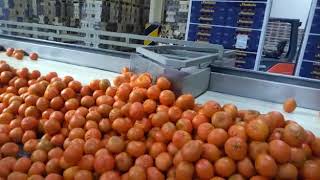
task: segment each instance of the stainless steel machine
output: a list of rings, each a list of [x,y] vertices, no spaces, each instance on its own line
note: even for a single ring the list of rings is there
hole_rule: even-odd
[[[137,48],[137,54],[131,55],[130,66],[132,71],[137,73],[150,72],[155,78],[160,76],[164,76],[173,82],[173,89],[177,94],[188,93],[198,96],[208,90],[210,79],[210,65],[216,60],[222,59],[223,55],[223,47],[218,45],[214,45],[206,47],[195,47],[179,46],[168,45],[164,46],[141,47]]]
[[[89,67],[119,73],[124,66],[128,67],[134,63],[139,64],[144,63],[154,63],[164,69],[158,72],[148,69],[137,69],[137,71],[150,71],[156,75],[160,75],[164,72],[170,72],[169,75],[177,71],[179,76],[173,76],[177,82],[181,82],[178,88],[182,92],[191,92],[198,96],[206,91],[211,91],[243,97],[258,99],[271,102],[282,103],[286,98],[295,97],[301,107],[320,111],[320,84],[318,81],[304,78],[281,75],[265,74],[267,73],[238,69],[227,67],[220,67],[212,65],[212,60],[217,59],[221,61],[222,55],[221,48],[212,49],[202,54],[196,51],[192,52],[192,48],[172,46],[168,46],[148,48],[138,48],[136,53],[128,53],[116,51],[90,48],[46,41],[1,35],[0,40],[2,46],[20,48],[30,52],[34,51],[40,53],[40,57],[49,60]],[[178,59],[185,54],[186,48],[190,54],[182,59]],[[178,55],[173,56],[173,52],[178,52]],[[211,51],[214,53],[205,54]]]
[[[135,60],[138,65],[142,63],[149,64],[155,63],[161,71],[147,70],[155,75],[161,75],[163,74],[172,75],[180,85],[176,87],[181,93],[185,92],[197,95],[197,103],[203,103],[209,100],[215,100],[222,104],[229,103],[234,103],[241,109],[255,109],[263,113],[265,113],[276,110],[282,112],[282,104],[288,97],[293,97],[297,100],[299,108],[294,113],[288,114],[284,114],[287,119],[295,120],[307,129],[313,131],[316,135],[320,135],[319,113],[320,107],[320,85],[319,81],[288,76],[268,74],[261,72],[242,70],[229,67],[216,66],[218,61],[221,66],[221,61],[228,61],[229,53],[225,53],[221,58],[218,48],[212,54],[206,55],[202,54],[202,60],[193,62],[194,56],[198,52],[191,52],[190,48],[171,46],[164,46],[165,51],[158,52],[159,47],[138,49],[138,52],[129,53],[110,50],[105,50],[39,40],[0,35],[0,44],[6,48],[11,47],[24,49],[27,53],[34,52],[38,52],[40,56],[39,61],[31,61],[26,57],[24,61],[19,61],[11,57],[7,57],[4,53],[0,53],[0,58],[16,68],[26,67],[39,70],[43,73],[47,73],[51,71],[56,71],[60,76],[70,75],[84,83],[88,83],[94,79],[114,79],[123,67],[133,67]],[[163,65],[171,63],[179,58],[181,62],[170,68]],[[182,58],[186,48],[192,56]],[[146,70],[138,68],[137,72]],[[179,51],[177,56],[172,53]],[[169,49],[171,53],[165,52]],[[203,57],[210,57],[209,60]],[[191,47],[196,47],[196,43]],[[156,57],[163,57],[159,59]]]

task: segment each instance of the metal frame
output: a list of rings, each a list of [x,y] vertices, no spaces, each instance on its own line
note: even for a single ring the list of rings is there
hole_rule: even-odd
[[[164,12],[165,0],[151,0],[150,3],[149,21],[149,23],[161,23],[161,21],[164,16]],[[158,6],[163,6],[161,7]]]
[[[245,0],[205,0],[207,1],[222,2],[245,2],[243,1]],[[247,3],[264,3],[267,1],[260,1],[249,0],[245,1]],[[191,0],[194,1],[204,1],[202,0]]]
[[[209,90],[212,91],[239,96],[250,98],[258,99],[271,102],[279,103],[281,104],[288,98],[294,97],[297,101],[299,107],[302,107],[315,110],[320,110],[320,83],[315,80],[304,78],[299,78],[292,76],[288,76],[282,75],[282,76],[260,72],[244,70],[241,71],[237,69],[215,67],[212,68],[211,79],[210,83]]]
[[[296,98],[299,103],[299,106],[312,109],[319,110],[320,108],[320,85],[319,81],[299,77],[295,77],[280,75],[269,74],[262,72],[256,72],[252,70],[244,70],[216,67],[212,67],[212,73],[206,77],[211,79],[208,90],[245,97],[260,99],[273,102],[282,103],[285,98],[291,96]],[[49,60],[89,67],[120,73],[122,68],[126,66],[130,67],[130,57],[133,53],[126,53],[115,51],[84,47],[47,41],[24,38],[1,36],[0,34],[0,43],[6,47],[12,47],[24,49],[28,52],[34,51],[39,52],[40,56],[41,57]],[[198,82],[205,86],[202,76]],[[209,71],[211,70],[207,68],[198,70]],[[198,90],[198,86],[191,88]]]
[[[39,52],[41,56],[46,59],[84,66],[89,67],[101,69],[114,72],[121,72],[122,67],[129,66],[130,64],[130,57],[132,53],[103,49],[92,47],[88,47],[80,45],[63,43],[39,39],[13,36],[3,35],[0,34],[0,45],[4,46],[5,48],[12,47],[23,49],[27,52]],[[190,48],[207,49],[207,50],[211,49],[218,49],[220,50],[219,54],[222,54],[224,48],[220,45],[209,44],[203,43],[197,43],[178,40],[174,40],[162,38],[153,38],[165,43],[170,44],[167,42],[177,42],[186,48]],[[107,32],[107,33],[125,37],[126,34],[120,33],[119,34]],[[147,36],[133,35],[131,36],[142,38],[147,38]],[[69,58],[71,57],[78,57],[76,58]],[[58,29],[62,27],[58,27]]]
[[[249,28],[239,27],[228,26],[218,25],[207,24],[197,23],[191,23],[189,24],[196,25],[208,26],[217,27],[222,27],[235,29],[240,30],[248,30],[259,31],[263,31],[260,29]]]
[[[49,60],[72,64],[99,69],[120,73],[123,67],[130,67],[130,59],[131,53],[126,53],[118,51],[97,49],[95,48],[90,48],[86,47],[67,44],[48,41],[42,40],[37,40],[32,38],[28,38],[12,37],[8,36],[0,35],[0,44],[6,48],[11,47],[22,49],[28,53],[33,52],[38,52],[40,57]]]
[[[185,41],[188,41],[189,32],[190,26],[191,21],[190,23],[191,16],[192,4],[193,0],[189,0],[189,5],[188,16],[186,28]]]
[[[135,48],[144,46],[143,41],[147,40],[159,43],[176,45],[194,47],[215,47],[217,46],[207,43],[197,43],[189,41],[180,40],[155,37],[140,35],[125,33],[121,33],[105,31],[97,30],[86,30],[78,28],[74,28],[61,26],[47,25],[31,23],[20,22],[16,22],[0,20],[0,30],[8,32],[8,36],[14,32],[32,35],[36,37],[41,36],[51,37],[65,39],[84,42],[84,44],[87,42],[93,42],[96,46],[93,48],[98,48],[100,44],[129,48],[135,51]],[[83,35],[71,35],[66,33],[66,32],[82,34]],[[105,40],[100,37],[110,37],[110,40]],[[45,31],[51,31],[49,32],[42,32],[37,30],[41,29]],[[141,41],[141,45],[134,42],[136,41]],[[12,27],[16,25],[18,27]],[[33,30],[27,30],[31,28]],[[5,33],[0,33],[1,34]]]
[[[215,60],[223,57],[224,50],[222,46],[216,45],[216,48],[189,47],[173,46],[159,46],[141,47],[137,48],[137,52],[167,67],[170,67],[176,69],[184,68],[194,66],[207,67]]]
[[[266,34],[267,28],[268,23],[271,11],[273,0],[268,0],[266,4],[266,9],[264,18],[263,23],[263,25],[261,31],[259,44],[257,52],[257,55],[254,68],[255,71],[259,71],[261,59],[263,54],[263,49],[265,41]]]
[[[295,74],[295,76],[300,76],[300,74],[302,63],[304,59],[305,49],[306,49],[309,38],[312,25],[316,8],[317,6],[317,0],[313,0],[311,6],[309,13],[308,21],[307,23],[304,37],[303,42],[300,49],[301,49],[300,52],[296,67]]]

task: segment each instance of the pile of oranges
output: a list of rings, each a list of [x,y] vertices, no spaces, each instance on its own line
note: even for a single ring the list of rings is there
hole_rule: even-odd
[[[137,75],[124,68],[122,74],[113,81],[113,86],[107,79],[91,81],[89,85],[83,85],[69,76],[61,78],[54,71],[42,77],[38,70],[30,71],[26,68],[17,70],[2,61],[0,67],[0,160],[0,179],[17,180],[29,179],[34,180],[42,179],[55,180],[63,179],[70,180],[92,179],[111,180],[175,180],[202,179],[221,180],[225,179],[236,180],[301,179],[320,180],[320,139],[293,121],[285,119],[281,113],[276,111],[263,114],[253,110],[238,110],[234,104],[221,105],[214,101],[208,101],[202,105],[196,104],[193,96],[189,94],[178,96],[171,90],[172,83],[162,76],[154,81],[149,73]]]
[[[23,60],[25,53],[25,51],[21,49],[19,49],[7,48],[6,53],[6,55],[10,57],[12,56],[16,58],[18,60]],[[29,55],[29,57],[30,59],[35,61],[38,60],[38,54],[34,52],[31,52]]]

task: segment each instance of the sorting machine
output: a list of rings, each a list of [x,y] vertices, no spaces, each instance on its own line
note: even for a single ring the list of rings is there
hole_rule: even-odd
[[[0,53],[0,59],[5,61],[14,67],[19,68],[26,67],[32,70],[36,69],[44,73],[55,71],[61,76],[70,75],[84,83],[89,83],[90,80],[106,78],[112,80],[120,73],[122,68],[127,66],[136,72],[150,72],[155,76],[166,76],[174,82],[176,93],[191,93],[197,97],[197,102],[202,103],[208,100],[215,100],[222,104],[229,103],[234,103],[241,109],[255,109],[263,113],[275,110],[282,112],[282,104],[288,97],[293,97],[297,100],[299,108],[292,114],[285,114],[286,119],[294,120],[298,122],[306,128],[311,130],[318,135],[320,135],[320,119],[319,115],[320,105],[320,85],[319,81],[297,77],[282,75],[269,74],[250,70],[238,69],[230,67],[215,66],[215,62],[224,60],[226,55],[222,46],[218,45],[206,45],[194,43],[186,43],[186,45],[169,45],[149,47],[138,47],[135,52],[123,52],[112,50],[105,50],[96,48],[92,48],[29,38],[24,38],[5,35],[0,35],[0,43],[5,48],[11,47],[23,49],[28,53],[33,52],[38,52],[40,56],[39,61],[31,61],[26,57],[23,61],[19,61],[11,57],[7,57],[4,52]]]

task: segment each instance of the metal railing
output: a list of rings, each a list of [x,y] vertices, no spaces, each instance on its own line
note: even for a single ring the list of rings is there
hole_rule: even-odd
[[[193,42],[181,40],[163,38],[159,37],[152,37],[148,36],[125,33],[121,33],[98,30],[76,28],[61,26],[48,25],[32,23],[18,22],[0,20],[0,33],[6,35],[26,37],[38,39],[42,39],[72,44],[82,45],[90,47],[99,48],[122,47],[130,49],[134,49],[138,47],[144,46],[143,43],[146,40],[152,41],[156,43],[177,45],[193,47],[212,47],[219,48],[223,50],[223,46],[201,42]]]

